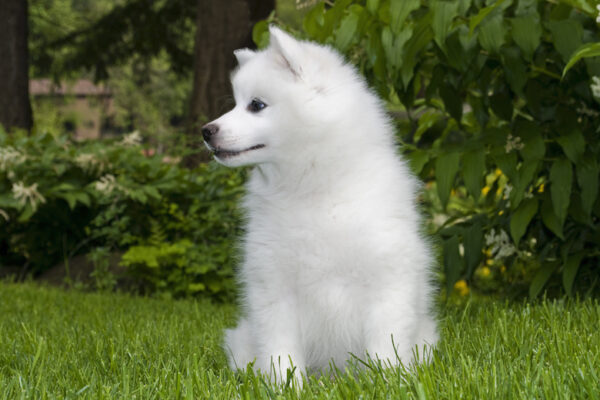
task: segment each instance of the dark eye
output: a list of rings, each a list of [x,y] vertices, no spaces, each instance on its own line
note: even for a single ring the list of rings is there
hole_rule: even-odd
[[[267,105],[263,102],[257,99],[253,99],[247,106],[247,110],[253,113],[257,113],[267,107]]]

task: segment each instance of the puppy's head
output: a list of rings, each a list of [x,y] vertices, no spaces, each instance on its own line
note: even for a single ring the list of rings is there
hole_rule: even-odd
[[[240,66],[232,73],[232,84],[236,105],[232,110],[204,126],[202,132],[205,143],[218,162],[231,167],[245,165],[279,161],[284,154],[289,156],[311,138],[305,132],[316,122],[314,117],[306,115],[312,108],[318,114],[314,102],[316,92],[320,89],[315,86],[311,76],[322,76],[322,69],[319,69],[319,52],[325,50],[311,43],[298,41],[286,33],[275,27],[270,27],[270,45],[266,50],[255,52],[245,48],[234,52]]]

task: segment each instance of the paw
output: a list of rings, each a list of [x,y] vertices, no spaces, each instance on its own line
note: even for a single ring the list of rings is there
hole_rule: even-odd
[[[272,383],[301,389],[303,384],[303,370],[299,365],[295,364],[290,356],[273,356],[271,359],[271,363],[268,375]]]

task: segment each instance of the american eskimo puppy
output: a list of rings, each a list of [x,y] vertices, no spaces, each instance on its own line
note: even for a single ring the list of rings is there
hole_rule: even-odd
[[[202,128],[206,144],[218,162],[229,167],[253,165],[243,205],[248,216],[239,276],[243,291],[243,315],[236,328],[225,331],[225,346],[231,368],[245,368],[250,362],[277,381],[285,380],[289,369],[293,374],[326,368],[332,364],[341,367],[353,356],[376,358],[391,364],[410,363],[416,347],[435,344],[437,340],[436,324],[430,312],[432,293],[429,276],[432,259],[430,248],[420,233],[420,218],[415,205],[417,182],[397,153],[392,126],[382,104],[368,88],[364,79],[331,48],[297,40],[275,27],[270,27],[270,46],[263,51],[235,50],[239,66],[231,76],[236,105],[232,110]]]

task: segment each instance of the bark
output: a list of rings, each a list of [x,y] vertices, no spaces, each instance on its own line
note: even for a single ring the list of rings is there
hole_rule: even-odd
[[[246,47],[253,47],[252,36],[253,25],[260,20],[266,18],[275,7],[275,0],[198,0],[196,23],[196,30],[194,57],[194,76],[193,87],[190,104],[190,114],[188,128],[188,136],[191,147],[197,149],[203,147],[200,129],[203,124],[216,118],[234,106],[229,78],[230,73],[236,64],[233,54],[233,50]],[[186,157],[184,163],[187,167],[192,167],[211,158],[206,151]]]
[[[29,98],[28,63],[28,19],[27,0],[0,0],[0,124],[7,130],[18,128],[30,131],[32,124],[32,116]]]

